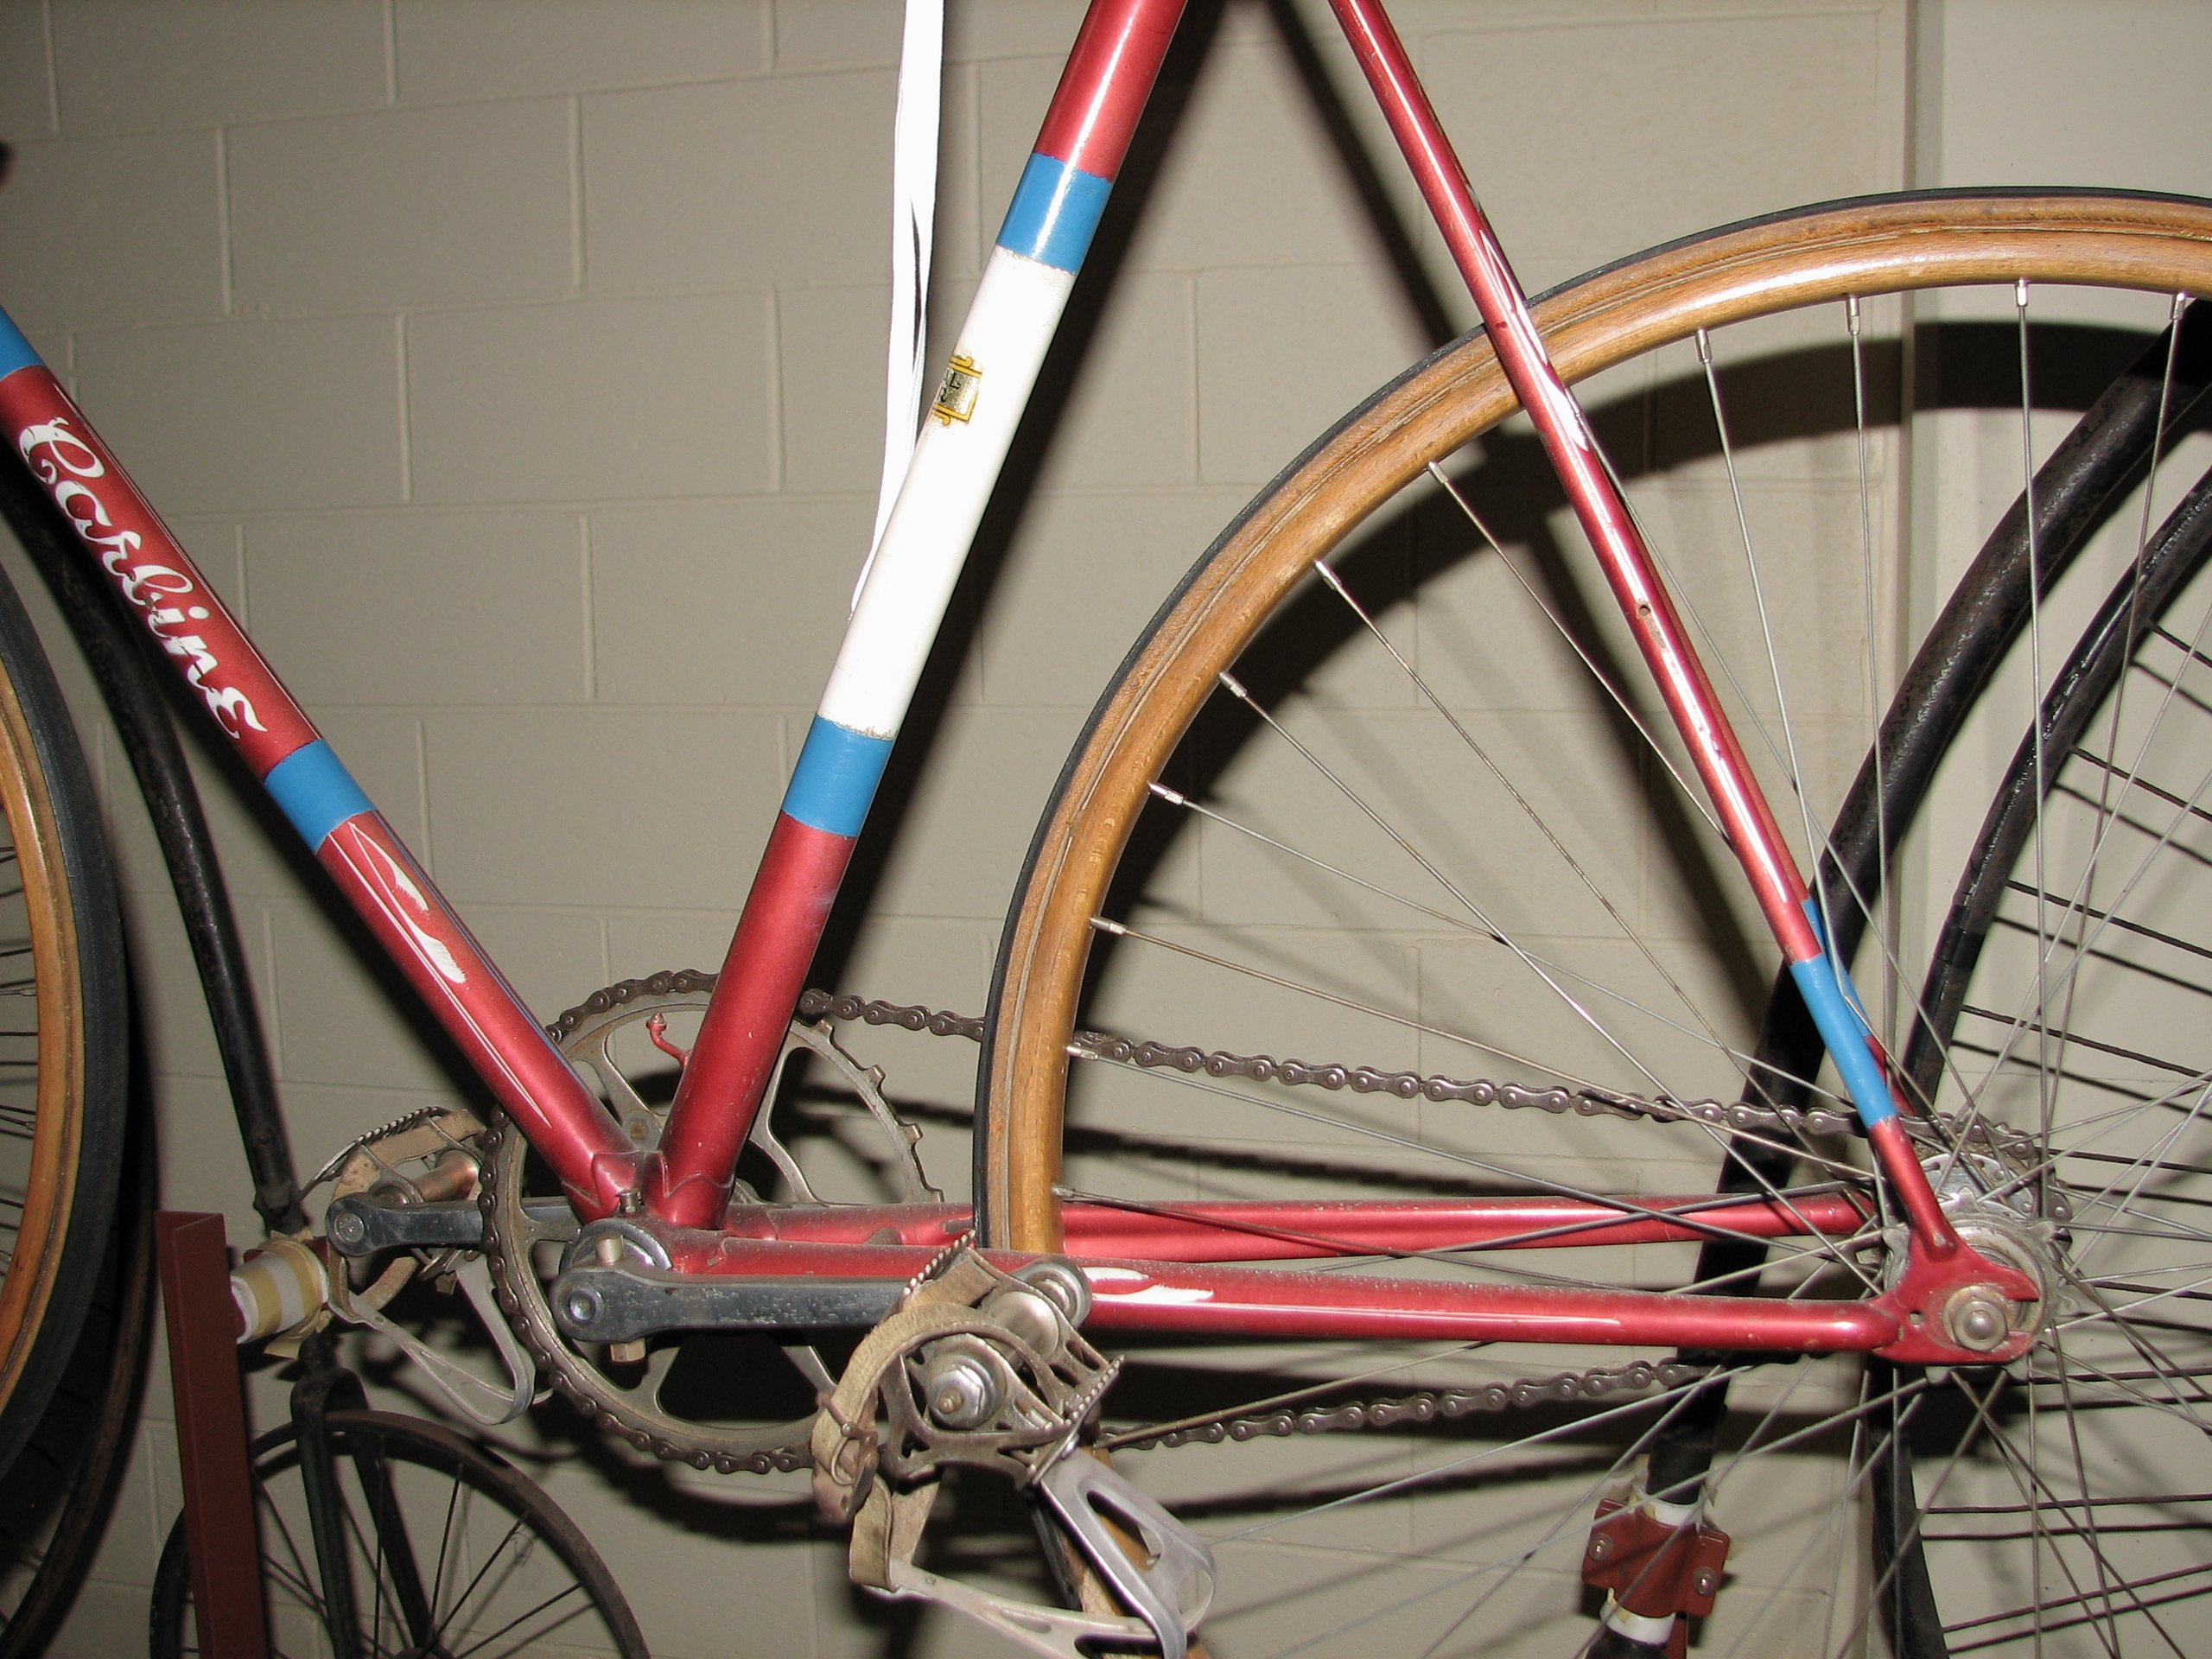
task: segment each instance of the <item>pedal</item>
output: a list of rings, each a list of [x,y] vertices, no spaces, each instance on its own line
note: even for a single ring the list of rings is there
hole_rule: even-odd
[[[1179,1639],[1172,1645],[1144,1620],[1047,1607],[990,1593],[913,1566],[911,1560],[895,1560],[891,1564],[888,1592],[893,1599],[929,1600],[981,1623],[1032,1650],[1058,1659],[1095,1659],[1095,1655],[1077,1643],[1085,1642],[1124,1651],[1150,1639],[1160,1640],[1164,1659],[1183,1659],[1188,1643]]]
[[[964,1243],[950,1249],[907,1287],[897,1306],[859,1345],[836,1389],[825,1397],[811,1437],[817,1503],[830,1520],[852,1522],[850,1575],[855,1582],[892,1596],[930,1599],[976,1619],[1041,1654],[1081,1659],[1083,1642],[1156,1649],[1166,1659],[1182,1659],[1214,1593],[1214,1565],[1205,1545],[1164,1509],[1077,1444],[1117,1368],[1099,1357],[1075,1328],[1088,1306],[1088,1283],[1071,1263],[1043,1260],[1009,1275]],[[1048,1608],[991,1594],[918,1567],[913,1560],[944,1465],[993,1467],[1037,1494],[1057,1518],[1092,1573],[1134,1614]]]
[[[1210,1606],[1217,1582],[1213,1559],[1207,1545],[1162,1506],[1101,1460],[1071,1450],[1043,1473],[1036,1487],[1085,1556],[1123,1603],[1137,1612],[1158,1639],[1164,1659],[1183,1659],[1188,1643]],[[1146,1559],[1139,1561],[1128,1547],[1131,1540],[1142,1548]]]

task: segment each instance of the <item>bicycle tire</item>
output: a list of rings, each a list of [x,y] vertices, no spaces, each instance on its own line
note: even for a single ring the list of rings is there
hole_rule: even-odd
[[[6,1278],[0,1281],[0,1478],[33,1433],[72,1355],[107,1248],[121,1156],[128,1057],[128,1019],[119,910],[96,799],[69,715],[31,626],[14,590],[0,582],[0,810],[13,844],[6,861],[18,875],[5,899],[3,950],[29,968],[11,988],[6,1034],[10,1160],[4,1172]]]
[[[2067,810],[2100,795],[2085,776],[2113,753],[2126,689],[2156,700],[2205,632],[2202,572],[2212,549],[2212,474],[2179,503],[2135,568],[2116,584],[2051,682],[2037,721],[2014,753],[1963,869],[1929,966],[1905,1069],[1929,1098],[1964,1098],[1969,1080],[1957,1061],[1992,1039],[1961,1041],[1962,1022],[2020,1031],[1999,1017],[2027,991],[2018,962],[1984,963],[1993,938],[2037,929],[2037,954],[2065,974],[2063,990],[2039,989],[2026,1030],[2054,1028],[2048,1009],[2062,1000],[2069,1019],[2058,1040],[2088,1043],[2087,1056],[2050,1067],[2048,1106],[2038,1102],[2033,1160],[2066,1200],[2067,1230],[2092,1229],[2089,1248],[2112,1243],[2131,1208],[2142,1224],[2120,1243],[2128,1263],[2083,1284],[2073,1352],[2054,1328],[2034,1363],[1997,1374],[1967,1432],[1942,1423],[1904,1434],[1876,1472],[1878,1560],[1905,1558],[1882,1607],[1901,1659],[1947,1659],[1956,1635],[1969,1647],[2092,1631],[2106,1652],[2124,1651],[2132,1641],[2200,1640],[2206,1625],[2203,1573],[2176,1574],[2160,1541],[2173,1530],[2212,1529],[2212,1502],[2182,1487],[2152,1503],[2089,1485],[2071,1466],[2141,1459],[2107,1424],[2132,1427],[2135,1442],[2156,1438],[2111,1396],[2110,1365],[2088,1357],[2116,1331],[2130,1352],[2156,1353],[2152,1380],[2134,1385],[2138,1411],[2155,1412],[2175,1382],[2212,1368],[2212,1330],[2185,1300],[2173,1301],[2176,1247],[2199,1203],[2204,1142],[2187,1121],[2144,1143],[2113,1123],[2115,1078],[2152,1057],[2111,1053],[2114,985],[2129,1001],[2158,997],[2164,957],[2188,957],[2187,874],[2170,861],[2202,847],[2178,823],[2164,847],[2136,848],[2119,825],[2150,770],[2195,748],[2152,733],[2126,740],[2132,764],[2093,814],[2088,849],[2056,876],[2036,852],[2065,848]],[[2018,1508],[1988,1479],[1993,1458],[2026,1471],[2066,1535],[2088,1538],[2091,1559],[2062,1540],[2013,1535],[2009,1560],[1980,1535],[1973,1574],[1958,1574],[1951,1516],[1970,1512],[1984,1529]],[[2047,1474],[2034,1410],[2023,1436],[2019,1407],[1997,1393],[2009,1381],[2013,1393],[2051,1387],[2069,1443],[2061,1467]],[[2075,941],[2064,955],[2068,916],[2037,918],[2029,887],[2071,898]],[[1978,1110],[2002,1111],[2003,1059],[1986,1069],[1972,1097]],[[2199,1026],[2161,1020],[2166,1056],[2202,1048]],[[2124,1198],[2098,1186],[2099,1165],[2132,1156]],[[2156,1337],[2143,1341],[2121,1296],[2155,1304]],[[2203,716],[2184,690],[2159,709],[2153,725]],[[2100,900],[2094,881],[2101,865],[2120,865],[2126,892]],[[2061,1595],[2018,1602],[2021,1584],[2063,1580]],[[2145,889],[2152,861],[2165,858],[2168,869]]]
[[[605,1653],[645,1659],[645,1643],[618,1584],[587,1538],[543,1491],[485,1447],[437,1423],[372,1410],[332,1412],[326,1420],[348,1507],[362,1652],[374,1659],[388,1655],[449,1656],[457,1650],[493,1656],[528,1652]],[[272,1654],[324,1652],[315,1572],[304,1517],[296,1497],[296,1425],[288,1423],[257,1438],[251,1451]],[[156,1571],[149,1611],[151,1659],[172,1659],[199,1651],[192,1619],[189,1548],[181,1516],[168,1535]],[[406,1627],[388,1547],[396,1530],[410,1546],[405,1559],[436,1622],[428,1632]],[[393,1481],[401,1527],[378,1527],[365,1505],[361,1471],[372,1466]],[[552,1600],[542,1594],[553,1575],[536,1569],[548,1555],[571,1580]],[[474,1530],[479,1502],[497,1510],[489,1528]],[[435,1554],[416,1554],[431,1535],[438,1541]],[[482,1560],[473,1552],[486,1537],[494,1541]],[[466,1611],[470,1621],[457,1631],[454,1622]],[[542,1616],[565,1602],[559,1618]]]
[[[67,1617],[102,1544],[135,1437],[151,1321],[155,1274],[152,1224],[156,1194],[149,1122],[132,1124],[113,1243],[70,1364],[9,1484],[10,1510],[0,1521],[0,1659],[25,1659],[45,1651]]]
[[[1344,419],[1280,477],[1200,559],[1133,650],[1080,737],[1039,829],[1010,912],[993,982],[984,1067],[979,1082],[976,1188],[988,1237],[1014,1249],[1056,1249],[1069,1045],[1099,993],[1085,978],[1095,930],[1153,786],[1184,745],[1224,671],[1292,605],[1314,561],[1340,546],[1412,482],[1512,413],[1512,402],[1478,330],[1418,365]],[[1948,284],[2080,283],[2194,295],[2212,283],[2212,214],[2202,203],[2077,194],[2048,196],[1946,194],[1838,204],[1730,228],[1629,261],[1547,296],[1536,312],[1555,362],[1574,381],[1695,334],[1775,313]],[[1205,1156],[1171,1135],[1159,1163],[1196,1168]],[[1157,1118],[1140,1118],[1135,1139],[1159,1132]]]

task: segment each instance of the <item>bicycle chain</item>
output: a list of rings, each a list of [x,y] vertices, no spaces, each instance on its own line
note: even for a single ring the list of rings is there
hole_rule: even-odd
[[[1586,1116],[1610,1115],[1640,1121],[1694,1122],[1717,1128],[1822,1135],[1852,1132],[1857,1122],[1849,1113],[1707,1100],[1687,1102],[1556,1086],[1548,1088],[1211,1051],[1079,1032],[1068,1048],[1071,1058],[1324,1090]],[[1169,1447],[1352,1431],[1464,1418],[1548,1402],[1571,1402],[1683,1386],[1705,1374],[1701,1368],[1676,1362],[1638,1362],[1504,1380],[1478,1387],[1373,1396],[1332,1406],[1231,1413],[1147,1429],[1107,1430],[1103,1442],[1116,1447]],[[798,1014],[982,1041],[984,1020],[943,1010],[808,989],[798,1001]],[[715,975],[680,969],[607,987],[545,1027],[556,1044],[591,1018],[642,995],[709,989]],[[808,1448],[801,1441],[744,1459],[713,1458],[710,1464],[723,1472],[770,1472],[808,1466]],[[663,1459],[698,1465],[700,1451],[667,1437],[626,1432],[624,1438]],[[534,1356],[563,1393],[580,1398],[565,1376],[566,1351],[532,1344]]]
[[[1399,1097],[1585,1116],[1611,1115],[1637,1121],[1697,1122],[1724,1129],[1827,1135],[1854,1133],[1856,1116],[1821,1107],[1808,1109],[1714,1100],[1681,1102],[1667,1096],[1647,1098],[1591,1089],[1532,1088],[1517,1083],[1456,1079],[1441,1076],[1205,1050],[1086,1032],[1076,1033],[1068,1051],[1071,1058],[1133,1066],[1362,1094],[1385,1093]],[[982,1040],[983,1020],[918,1005],[901,1005],[810,989],[799,999],[799,1014]]]

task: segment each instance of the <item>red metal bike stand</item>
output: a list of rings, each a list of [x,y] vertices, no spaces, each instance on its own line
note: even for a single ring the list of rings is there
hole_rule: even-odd
[[[266,1659],[268,1649],[240,1373],[237,1360],[238,1318],[232,1295],[224,1217],[218,1214],[161,1211],[155,1217],[156,1249],[169,1352],[200,1654],[209,1659]]]

